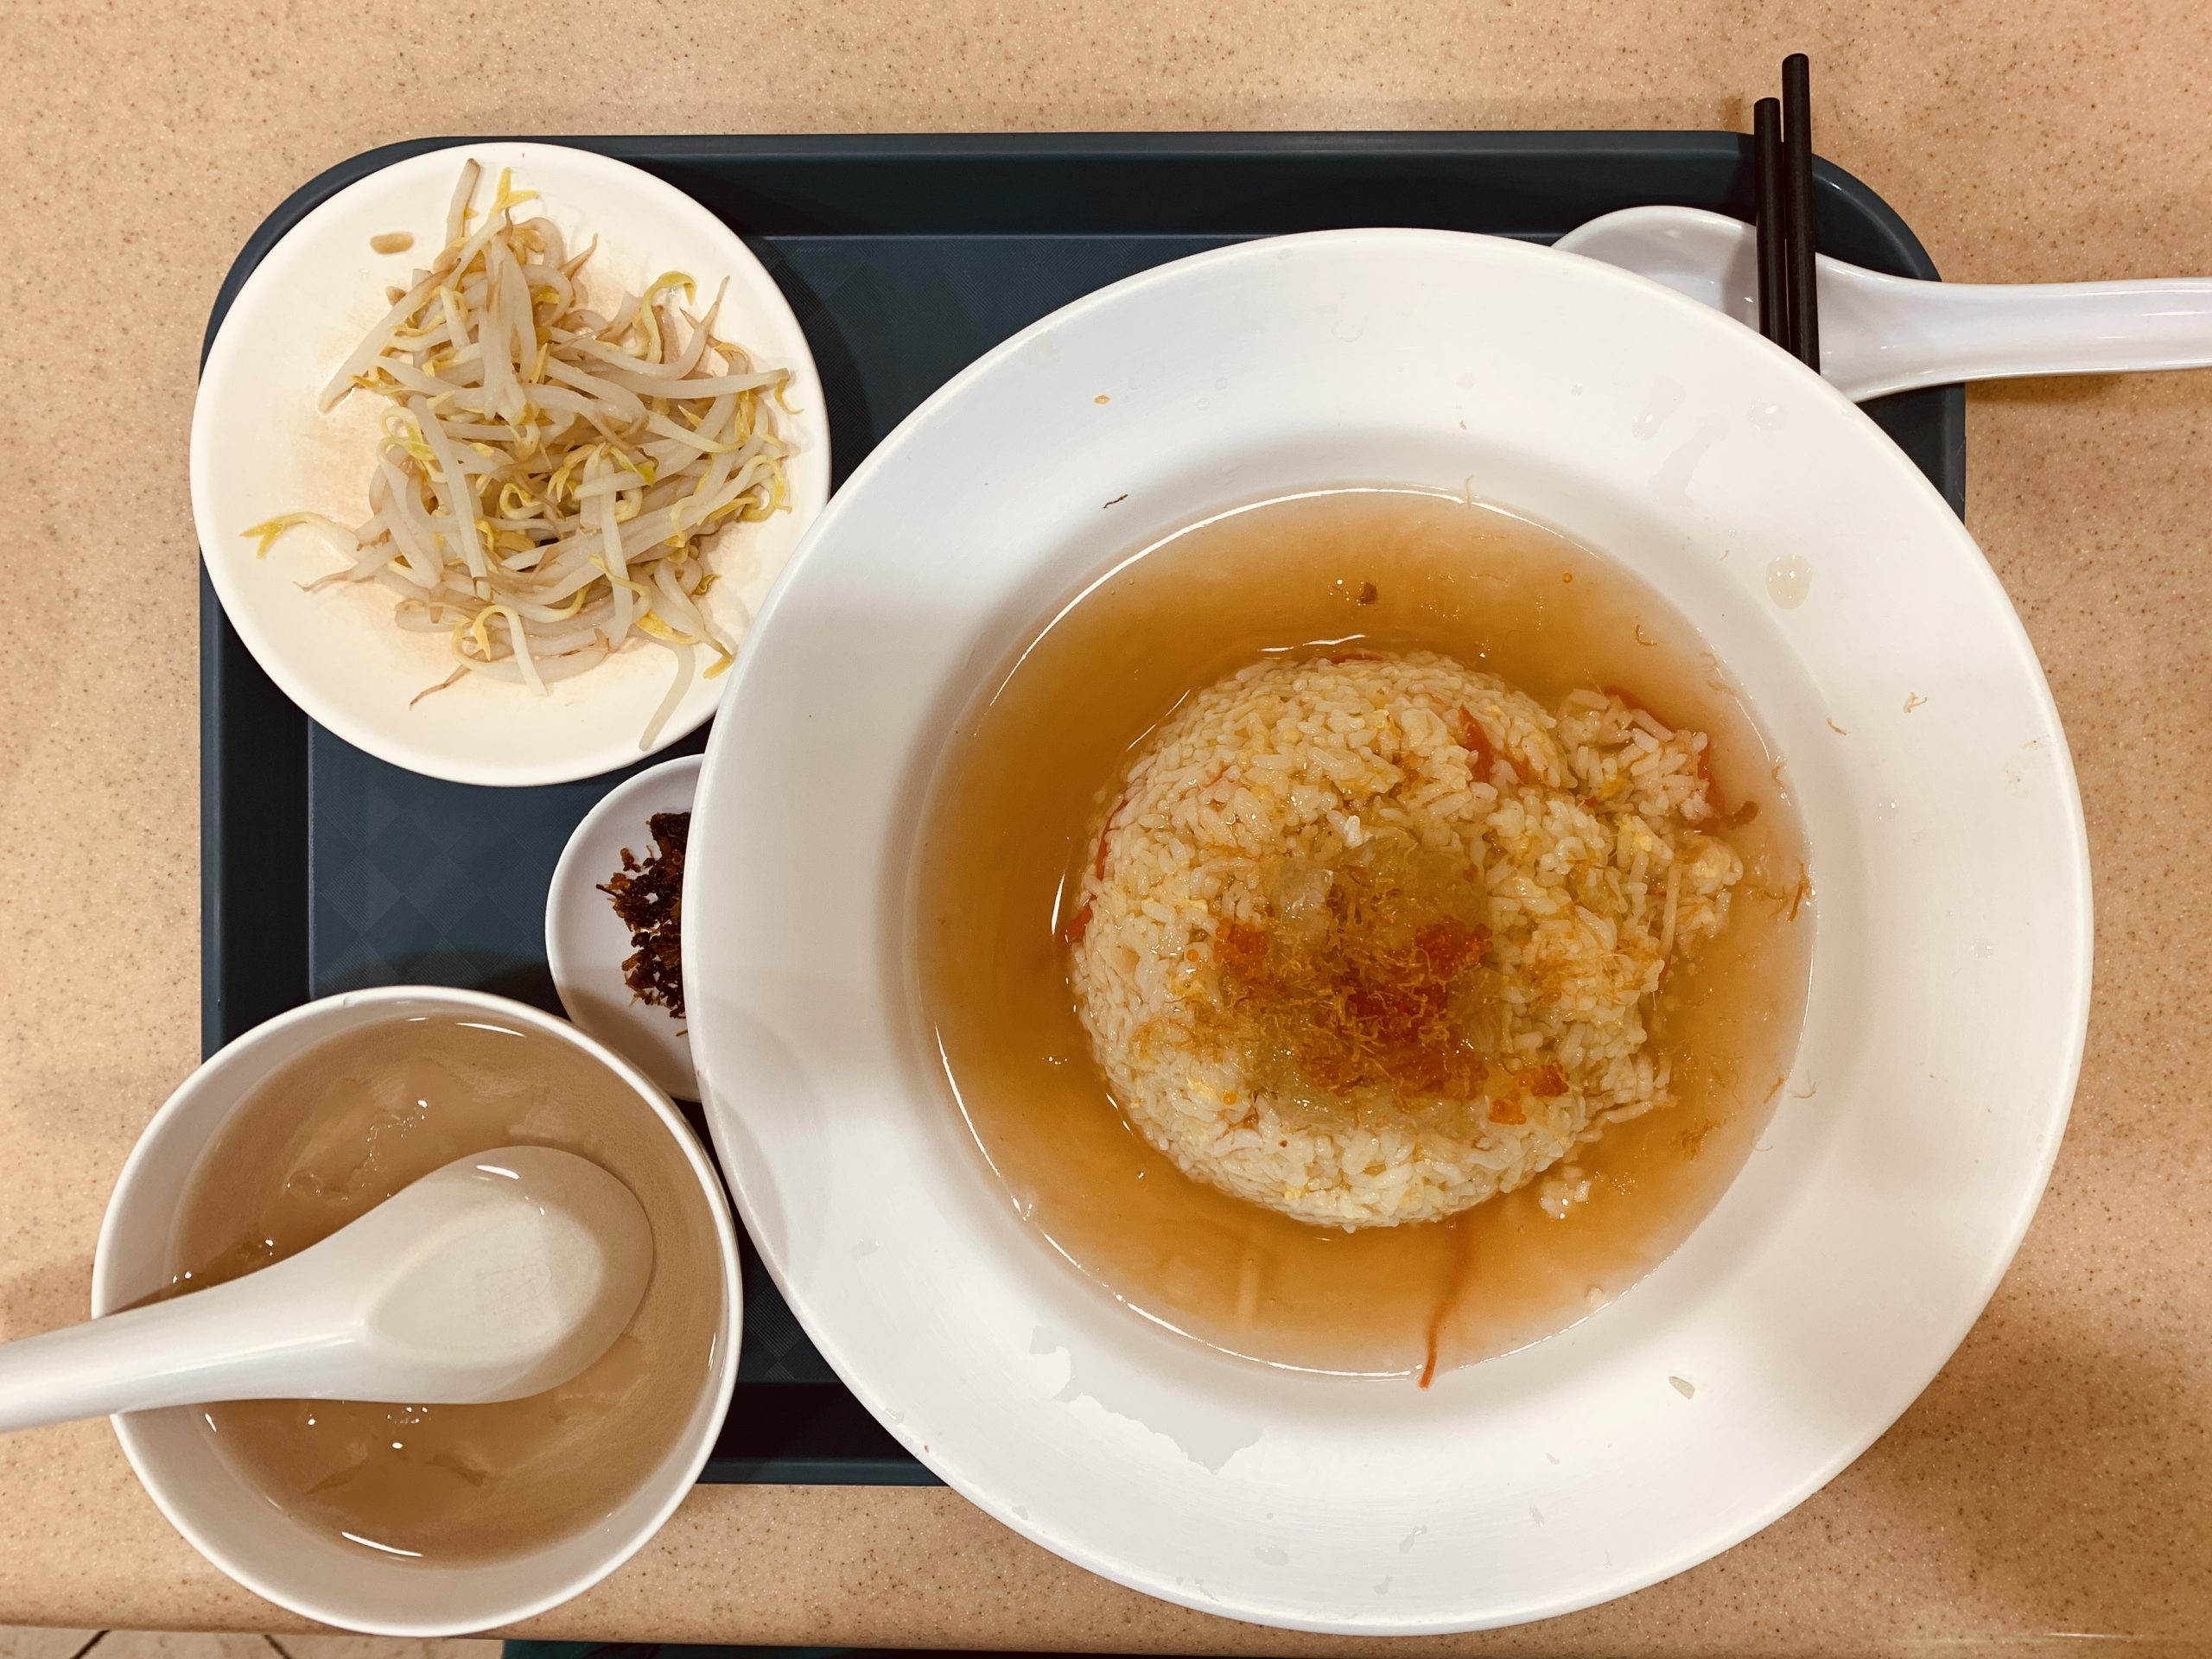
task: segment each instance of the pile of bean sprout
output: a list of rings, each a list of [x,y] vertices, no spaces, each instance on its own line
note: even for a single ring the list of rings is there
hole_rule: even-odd
[[[785,446],[774,427],[786,371],[756,371],[743,349],[714,334],[721,296],[700,316],[678,308],[675,295],[696,302],[689,277],[668,272],[601,314],[585,306],[579,276],[598,244],[570,254],[550,220],[514,213],[536,194],[515,191],[503,172],[488,213],[472,210],[480,169],[466,164],[448,211],[444,252],[406,288],[386,290],[392,306],[321,393],[324,412],[357,389],[386,399],[366,520],[350,529],[319,513],[290,513],[249,529],[263,554],[288,529],[308,526],[334,536],[350,563],[309,586],[375,580],[395,591],[401,629],[445,634],[456,667],[415,700],[477,674],[543,692],[548,683],[588,671],[638,635],[674,654],[675,678],[640,741],[648,749],[690,686],[699,650],[710,652],[709,677],[728,666],[734,652],[697,602],[712,581],[705,543],[729,523],[761,520],[785,504]]]

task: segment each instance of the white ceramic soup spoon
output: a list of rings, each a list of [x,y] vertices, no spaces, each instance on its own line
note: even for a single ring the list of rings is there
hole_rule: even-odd
[[[0,1430],[154,1408],[238,1399],[349,1399],[429,1404],[494,1402],[536,1394],[573,1378],[604,1353],[636,1312],[652,1270],[652,1234],[640,1203],[615,1176],[576,1154],[540,1147],[509,1147],[458,1160],[426,1175],[308,1249],[232,1281],[0,1346]]]
[[[1973,285],[1893,277],[1820,256],[1817,261],[1820,341],[1823,376],[1856,402],[1910,389],[1977,379],[2212,366],[2212,279],[2177,279],[2063,284]],[[1726,215],[1689,207],[1649,207],[1623,210],[1592,219],[1559,239],[1554,246],[1641,274],[1757,327],[1757,237],[1753,227]]]

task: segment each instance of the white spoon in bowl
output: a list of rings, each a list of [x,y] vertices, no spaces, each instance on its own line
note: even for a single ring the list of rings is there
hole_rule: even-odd
[[[652,1229],[639,1201],[615,1176],[576,1154],[540,1147],[509,1147],[458,1160],[426,1175],[308,1249],[232,1281],[0,1346],[0,1431],[152,1408],[238,1399],[349,1399],[429,1404],[488,1402],[520,1398],[570,1381],[605,1352],[635,1313],[652,1272]]]
[[[1855,402],[1915,388],[1978,379],[2212,366],[2212,279],[2176,279],[2066,284],[1973,285],[1891,277],[1821,256],[1816,260],[1822,374]],[[1754,227],[1726,215],[1690,207],[1650,207],[1623,210],[1592,219],[1560,238],[1555,247],[1637,272],[1757,327],[1757,248]]]

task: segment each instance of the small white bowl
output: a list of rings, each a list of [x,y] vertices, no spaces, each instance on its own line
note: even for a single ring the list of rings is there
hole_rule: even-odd
[[[621,965],[632,952],[630,936],[600,885],[620,868],[625,848],[644,862],[654,846],[647,824],[655,813],[690,811],[702,760],[696,755],[675,759],[639,773],[607,793],[578,825],[564,849],[552,878],[544,921],[548,964],[563,1007],[577,1027],[630,1058],[661,1089],[680,1100],[697,1100],[699,1092],[685,1021],[636,997],[624,979]]]
[[[325,1624],[383,1636],[425,1639],[480,1631],[533,1616],[571,1598],[613,1572],[657,1530],[687,1494],[709,1456],[731,1396],[742,1309],[736,1236],[716,1173],[670,1100],[629,1062],[565,1022],[503,997],[439,987],[393,987],[340,995],[299,1007],[247,1033],[205,1061],[156,1113],[127,1160],[107,1211],[94,1259],[92,1313],[98,1317],[133,1304],[170,1284],[172,1234],[181,1198],[203,1155],[245,1096],[281,1065],[347,1030],[411,1014],[454,1013],[527,1027],[570,1044],[604,1065],[664,1124],[691,1168],[720,1239],[724,1312],[705,1381],[676,1442],[637,1493],[596,1524],[543,1550],[497,1561],[451,1566],[376,1557],[328,1540],[289,1519],[233,1471],[189,1407],[123,1414],[111,1419],[127,1458],[158,1507],[192,1545],[238,1582],[281,1607]]]
[[[412,705],[453,666],[442,636],[402,632],[391,621],[392,595],[375,582],[302,592],[339,563],[324,538],[296,531],[260,558],[243,531],[282,513],[318,510],[349,524],[364,519],[382,399],[349,397],[327,416],[316,410],[317,392],[388,307],[383,293],[439,252],[447,204],[464,162],[478,160],[486,175],[479,199],[506,168],[577,247],[595,234],[600,246],[586,272],[593,290],[637,288],[669,269],[688,272],[704,296],[728,280],[719,327],[769,368],[788,369],[789,509],[760,524],[738,525],[717,542],[712,563],[721,577],[702,601],[711,620],[739,637],[829,495],[830,452],[823,392],[804,336],[777,284],[731,228],[686,194],[643,170],[592,152],[540,143],[486,143],[431,151],[396,162],[330,196],[283,236],[242,284],[208,353],[193,416],[190,475],[195,522],[210,581],[240,639],[277,686],[314,719],[349,742],[396,766],[454,782],[507,785],[547,785],[595,775],[636,761],[645,729],[674,671],[670,654],[635,641],[589,672],[550,686],[545,696],[478,676]],[[676,743],[709,718],[727,677],[696,680],[652,747]],[[375,253],[371,238],[404,232],[415,239],[403,253]]]

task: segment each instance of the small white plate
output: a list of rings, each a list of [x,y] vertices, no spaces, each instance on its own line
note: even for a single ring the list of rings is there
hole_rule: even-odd
[[[788,368],[789,509],[760,524],[736,525],[716,543],[711,563],[721,576],[702,601],[713,621],[739,637],[828,497],[830,461],[823,392],[805,338],[777,284],[731,229],[690,197],[642,170],[592,152],[538,143],[491,143],[435,150],[402,160],[336,193],[287,232],[243,283],[207,357],[193,419],[190,470],[195,522],[211,582],[240,639],[282,690],[321,725],[381,760],[432,777],[480,785],[537,785],[595,775],[638,760],[640,738],[674,671],[670,654],[635,640],[607,662],[538,696],[477,676],[410,707],[416,693],[446,677],[452,666],[442,636],[402,632],[391,621],[392,595],[376,583],[301,591],[339,563],[324,538],[297,531],[258,559],[245,529],[285,512],[317,510],[348,524],[363,520],[382,399],[351,396],[327,416],[315,408],[318,391],[388,307],[384,292],[439,252],[447,205],[463,163],[473,157],[485,170],[480,200],[505,168],[575,246],[600,238],[586,275],[590,293],[638,288],[664,270],[684,270],[704,295],[728,280],[719,327],[769,368]],[[728,681],[697,678],[652,747],[678,741],[709,718]],[[377,254],[370,238],[399,232],[414,238],[406,252]]]
[[[550,887],[544,937],[550,973],[565,1011],[575,1025],[631,1060],[659,1087],[679,1100],[700,1097],[685,1021],[636,997],[623,978],[622,963],[632,953],[630,936],[600,885],[622,868],[622,852],[629,849],[641,864],[650,859],[655,842],[647,824],[654,814],[691,810],[702,759],[695,754],[667,761],[630,778],[603,798],[577,826],[563,851]]]

